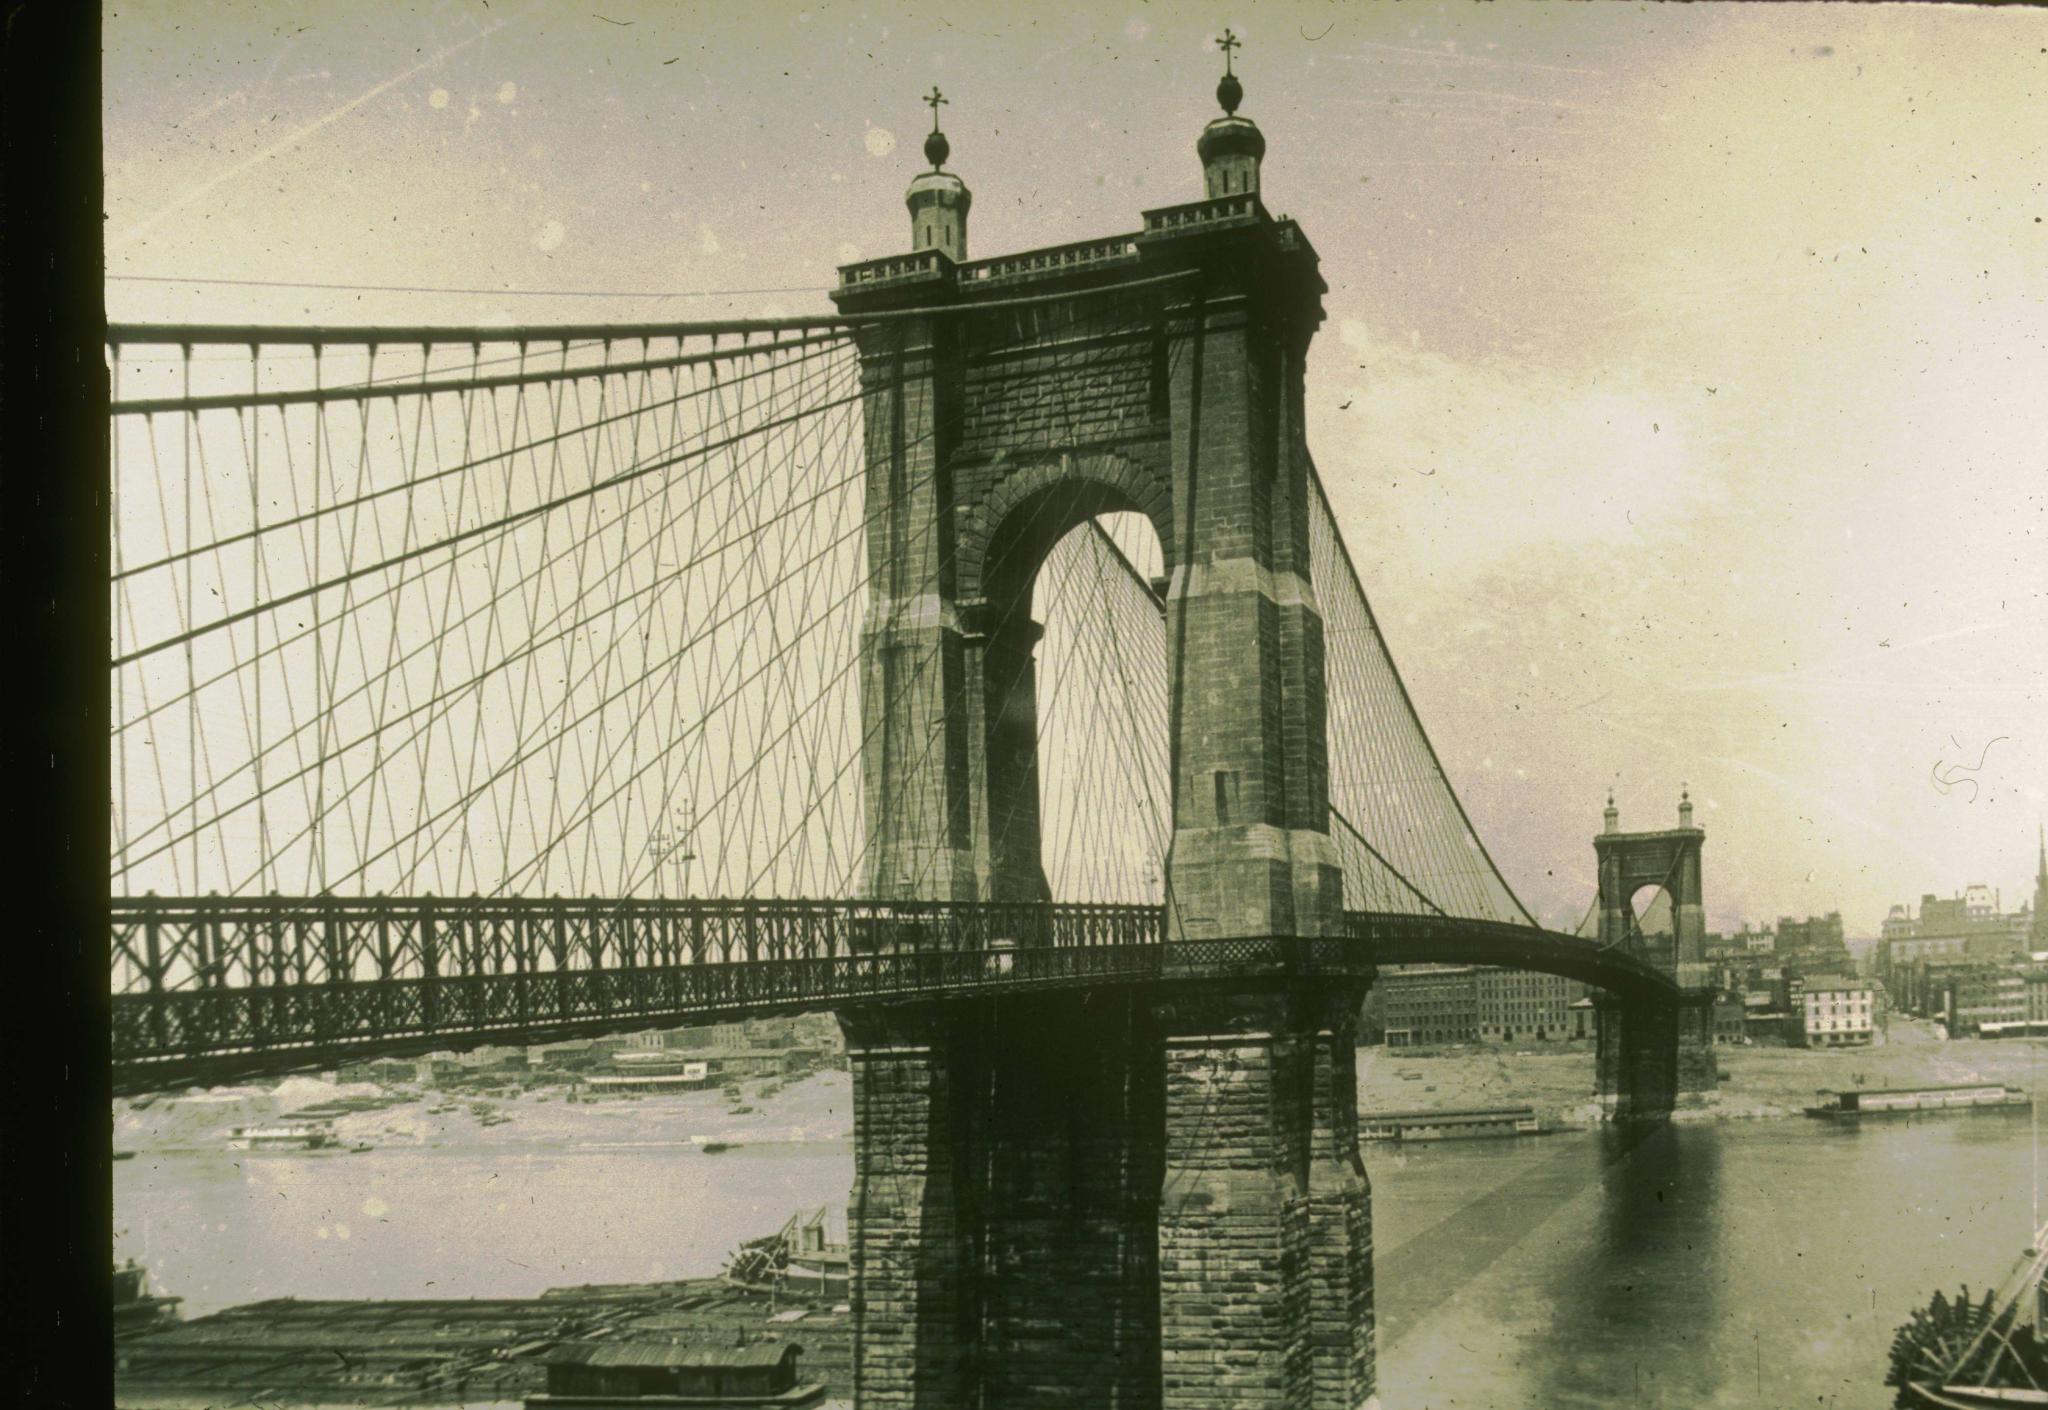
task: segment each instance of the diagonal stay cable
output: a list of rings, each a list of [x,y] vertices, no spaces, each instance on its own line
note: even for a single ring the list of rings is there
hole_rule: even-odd
[[[517,650],[478,676],[451,685],[392,719],[383,722],[339,748],[344,751],[370,741],[382,730],[390,728],[423,711],[448,703],[464,694],[477,680],[536,655],[544,648],[561,641],[588,626],[588,619],[572,616],[579,604],[572,599],[557,608],[555,616],[546,626],[551,628],[568,617],[568,625],[547,635],[537,634]],[[656,591],[667,582],[673,582],[689,569],[711,560],[728,549],[742,545],[744,540],[724,539],[692,561],[678,565],[660,580],[650,583],[614,606],[621,608]],[[273,788],[295,781],[317,767],[317,761],[308,762],[301,757],[299,771],[271,781]],[[435,641],[430,637],[405,655],[400,664],[426,652],[437,649]],[[209,796],[257,761],[251,760],[219,781],[202,796]],[[209,820],[215,824],[249,802],[245,801],[234,808],[213,814]],[[161,847],[130,860],[129,866],[137,865],[162,851]],[[285,748],[297,735],[290,735],[270,745],[271,752]],[[537,578],[548,570],[554,560],[549,560],[536,569],[530,577]],[[140,835],[135,841],[144,840],[166,824],[159,824]],[[348,699],[369,689],[371,684],[367,682],[353,690]],[[821,497],[847,482],[841,480],[840,485],[829,485],[818,492]],[[786,507],[784,514],[798,512],[802,505]],[[572,541],[561,552],[572,552],[575,546]],[[730,618],[712,624],[717,627]],[[300,732],[312,726],[301,725]]]
[[[572,721],[555,729],[521,741],[516,745],[514,754],[485,781],[484,788],[493,786],[508,773],[527,762],[530,748],[536,744],[546,744],[557,738],[563,729],[572,728],[615,703],[615,698],[607,697],[588,707]],[[678,667],[694,643],[706,640],[726,625],[742,616],[751,605],[749,601],[732,608],[722,617],[703,629],[677,653],[669,664],[671,673]],[[442,807],[420,825],[423,831],[431,831],[436,824],[453,825],[472,799],[465,797]],[[585,666],[583,676],[565,692],[565,698],[573,698],[575,693],[598,669],[600,663],[593,661]],[[822,557],[830,553],[840,544],[858,535],[864,526],[857,524],[814,557]],[[391,851],[390,847],[367,860],[359,872]],[[550,829],[558,839],[567,829],[555,829],[551,822]],[[536,858],[516,870],[515,875],[523,874]],[[621,693],[634,687],[630,682]],[[511,877],[507,877],[506,887],[510,885]],[[590,800],[594,803],[605,800]]]
[[[320,513],[337,513],[391,495],[412,493],[435,480],[479,469],[520,450],[585,433],[590,427],[580,425],[507,451],[460,462],[355,497],[324,506]],[[250,539],[292,528],[312,515],[304,514],[273,521],[148,561],[126,566],[113,575],[116,580],[158,571],[184,559],[216,552]],[[617,365],[610,369],[596,365],[580,373],[556,369],[522,378],[522,382],[555,383],[617,375]],[[835,339],[824,347],[744,375],[749,378],[767,375],[775,368],[831,355],[846,348],[845,339]],[[381,382],[393,399],[423,395],[422,385]],[[457,392],[471,388],[469,383],[452,381],[441,384],[444,391]],[[619,413],[617,420],[641,414],[638,410]],[[769,345],[759,345],[751,353],[755,355],[771,350]],[[701,393],[692,392],[677,398],[684,401]],[[258,410],[267,403],[258,402],[248,409]]]
[[[403,563],[503,529],[591,497],[624,483],[711,453],[772,429],[775,423],[753,427],[682,454],[619,472],[601,481],[450,534],[432,544],[422,545],[377,563],[360,566],[275,599],[231,613],[115,659],[110,664],[116,668],[301,600],[330,591],[356,579],[392,569]],[[857,400],[861,394],[857,391],[835,402],[805,407],[788,415],[784,420],[799,420]]]
[[[1387,664],[1405,709],[1442,783],[1443,788],[1465,829],[1495,880],[1520,916],[1520,923],[1535,926],[1536,922],[1506,882],[1478,835],[1441,766],[1441,762],[1421,725],[1408,692],[1389,656]],[[1350,584],[1374,632],[1380,634],[1379,625],[1362,588],[1355,565],[1340,534],[1332,534]],[[1322,514],[1328,516],[1334,529],[1334,511],[1312,460],[1308,467],[1308,479],[1315,492]],[[1379,637],[1384,650],[1384,637],[1382,633]]]
[[[342,746],[344,750],[356,747],[376,736],[380,730],[387,729],[424,710],[436,705],[444,704],[461,696],[474,682],[473,678],[453,684],[446,690],[438,692],[426,702],[414,706],[395,719],[384,719],[370,731]],[[549,635],[538,633],[517,651],[491,667],[491,671],[500,670],[512,665],[522,658],[530,657],[546,646],[551,645],[582,625],[580,621],[572,621],[567,628]],[[273,788],[279,784],[288,783],[313,769],[314,764],[307,761],[301,755],[299,772],[274,781]],[[406,660],[435,648],[435,641],[430,638],[405,655]],[[572,602],[558,609],[554,621],[558,622],[575,610],[576,604]],[[250,761],[219,782],[223,785],[241,772],[252,766],[256,761]],[[350,699],[371,688],[375,682],[367,681],[350,693]],[[272,751],[286,747],[295,736],[289,736],[284,740],[279,741],[271,746]],[[147,857],[131,857],[130,865],[138,864]],[[227,816],[227,811],[214,814],[215,822]],[[731,543],[722,543],[713,551],[724,551]],[[537,576],[548,569],[544,563],[533,576]],[[645,591],[653,591],[659,587],[659,583],[649,585]],[[677,574],[691,565],[679,565]],[[573,548],[573,544],[564,548],[565,552]],[[216,790],[207,790],[209,796]]]
[[[586,709],[573,721],[557,730],[537,734],[534,738],[520,741],[512,758],[493,772],[484,787],[492,786],[511,770],[527,762],[529,746],[535,742],[546,743],[556,740],[562,731],[590,718],[594,712],[607,708],[616,701],[607,696]],[[466,796],[440,809],[420,824],[421,832],[430,832],[435,824],[451,817],[460,818],[460,812],[474,799]],[[701,631],[695,639],[701,641],[743,613],[750,604],[743,602]],[[564,700],[573,699],[577,690],[591,678],[601,663],[594,661],[585,666],[583,675],[564,692]],[[391,853],[395,844],[365,860],[350,876],[362,874],[370,864]],[[850,537],[860,531],[857,527],[841,538]],[[546,722],[542,722],[541,729],[545,730]],[[412,870],[417,868],[417,859]]]
[[[281,655],[313,636],[313,629],[303,628],[293,635],[279,634],[270,647],[253,655],[243,665],[254,665],[269,656]],[[147,723],[154,714],[168,705],[183,703],[181,694],[164,703],[131,716],[125,715],[115,722],[114,729],[116,733],[137,728]],[[358,598],[359,604],[366,606],[379,604],[398,595],[406,581],[401,574],[391,586],[374,595]],[[232,666],[198,683],[197,689],[205,690],[232,676],[237,668]],[[422,651],[432,649],[434,643],[429,640],[407,652],[396,664],[403,665]],[[530,574],[525,584],[515,584],[516,587],[531,585],[537,575],[550,566],[556,560],[545,558],[534,576]],[[423,447],[426,437],[416,425],[414,456]],[[561,436],[550,436],[540,440],[536,445],[550,445],[558,449]],[[643,503],[651,502],[668,492],[664,489],[658,489],[649,493]],[[314,517],[310,514],[298,514],[289,522],[301,525]],[[427,403],[422,401],[417,408],[422,415],[416,415],[415,422],[422,422]],[[348,702],[349,696],[333,702],[336,709]],[[469,621],[467,617],[453,625],[457,628],[466,627]],[[813,379],[821,382],[830,381],[828,374]],[[561,435],[580,434],[584,427]],[[403,452],[403,440],[400,434],[399,446]],[[425,481],[436,477],[429,476],[419,478]],[[720,547],[732,546],[730,541]],[[559,455],[554,461],[559,466]],[[465,548],[464,553],[475,551]],[[365,687],[357,687],[358,692]]]

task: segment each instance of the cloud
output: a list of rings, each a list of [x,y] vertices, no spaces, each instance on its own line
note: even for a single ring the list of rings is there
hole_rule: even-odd
[[[1576,552],[1670,533],[1721,498],[1712,448],[1694,431],[1677,399],[1625,370],[1566,375],[1509,361],[1464,361],[1376,336],[1363,321],[1341,323],[1335,351],[1343,363],[1312,378],[1311,440],[1339,517],[1347,523],[1400,523],[1434,573],[1470,574],[1535,553]],[[1380,539],[1390,551],[1403,544]]]
[[[446,108],[450,101],[450,92],[444,88],[435,87],[429,94],[428,101],[430,107],[437,110]]]
[[[508,80],[501,84],[497,92],[497,100],[502,104],[510,104],[516,100],[518,92],[517,86],[515,82]]]
[[[865,148],[871,157],[883,158],[892,154],[896,146],[896,138],[890,130],[882,127],[871,126],[867,129],[864,139]]]

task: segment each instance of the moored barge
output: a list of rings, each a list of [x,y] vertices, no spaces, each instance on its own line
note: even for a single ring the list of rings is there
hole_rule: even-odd
[[[1361,1112],[1359,1119],[1359,1138],[1366,1140],[1420,1141],[1496,1137],[1542,1134],[1544,1129],[1532,1107],[1380,1112]]]
[[[2015,1113],[2030,1110],[2033,1100],[2021,1090],[1994,1082],[1932,1087],[1895,1089],[1819,1090],[1819,1103],[1804,1108],[1807,1115],[1818,1118],[1840,1120],[1936,1113],[1967,1112]]]
[[[231,1130],[227,1149],[252,1152],[273,1151],[307,1151],[327,1149],[335,1144],[330,1127],[315,1123],[280,1122],[274,1125],[236,1127]]]

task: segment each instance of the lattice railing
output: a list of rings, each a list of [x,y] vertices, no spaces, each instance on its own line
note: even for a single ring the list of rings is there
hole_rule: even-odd
[[[1440,917],[1352,912],[1346,935],[1165,941],[1160,906],[941,903],[509,900],[491,898],[147,897],[117,902],[113,931],[113,1052],[116,1089],[125,1091],[277,1073],[372,1056],[497,1041],[513,1043],[869,1002],[1118,983],[1293,978],[1368,978],[1375,964],[1447,959],[1572,973],[1637,996],[1676,995],[1670,979],[1616,952],[1523,926]]]
[[[870,957],[883,954],[980,952],[1008,946],[1054,948],[1157,943],[1161,914],[1157,906],[739,900],[630,900],[401,897],[240,897],[164,898],[146,896],[113,902],[111,987],[115,996],[267,987],[308,986]]]

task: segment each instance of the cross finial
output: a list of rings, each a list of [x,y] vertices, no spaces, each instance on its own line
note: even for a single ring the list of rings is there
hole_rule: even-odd
[[[1225,53],[1226,61],[1226,76],[1230,75],[1232,71],[1232,51],[1242,46],[1242,41],[1236,37],[1231,29],[1227,27],[1222,36],[1215,41],[1218,47]]]
[[[933,131],[937,132],[939,128],[939,118],[938,109],[941,104],[948,104],[949,101],[935,84],[930,93],[921,100],[933,109]]]

